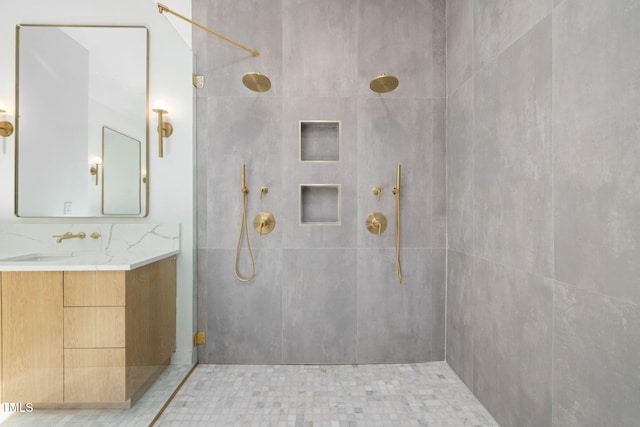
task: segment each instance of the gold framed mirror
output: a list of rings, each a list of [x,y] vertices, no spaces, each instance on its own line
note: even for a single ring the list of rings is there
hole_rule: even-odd
[[[16,68],[16,163],[15,214],[20,217],[55,217],[146,216],[148,212],[147,166],[148,162],[148,30],[144,27],[131,26],[27,25],[17,25]],[[115,173],[118,164],[103,158],[106,152],[103,142],[103,128],[116,129],[118,133],[139,142],[139,161],[133,174],[128,161],[126,172]],[[109,179],[122,180],[125,174],[131,180],[125,187],[134,189],[128,192],[110,191],[112,198],[120,194],[128,201],[121,203],[113,198],[110,205],[103,195],[111,187]],[[103,173],[108,161],[111,174]],[[119,182],[118,188],[126,188]]]

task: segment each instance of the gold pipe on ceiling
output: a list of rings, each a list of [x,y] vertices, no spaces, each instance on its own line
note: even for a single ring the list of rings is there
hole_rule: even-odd
[[[167,12],[177,17],[190,23],[195,26],[212,34],[236,46],[249,52],[254,56],[258,56],[260,55],[258,51],[249,48],[225,36],[186,17],[170,9],[166,6],[160,3],[157,3],[158,8],[160,14]]]

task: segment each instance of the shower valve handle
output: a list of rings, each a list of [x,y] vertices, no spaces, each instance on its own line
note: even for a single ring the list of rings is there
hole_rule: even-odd
[[[378,200],[380,200],[381,194],[382,191],[380,187],[374,187],[372,191],[372,194],[376,196]]]

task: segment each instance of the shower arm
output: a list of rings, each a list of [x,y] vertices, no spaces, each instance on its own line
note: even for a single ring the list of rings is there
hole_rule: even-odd
[[[257,51],[249,48],[225,36],[186,17],[170,9],[166,6],[160,3],[156,3],[160,14],[167,12],[181,19],[190,23],[195,26],[232,44],[251,53],[254,56],[258,56],[261,54]]]

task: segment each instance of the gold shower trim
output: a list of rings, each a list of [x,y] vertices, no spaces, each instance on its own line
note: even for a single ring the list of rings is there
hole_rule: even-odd
[[[247,47],[217,32],[190,19],[170,9],[166,6],[160,3],[156,3],[160,14],[167,12],[177,17],[190,23],[195,26],[232,44],[251,53],[254,56],[258,56],[261,54],[259,52],[253,49]]]

